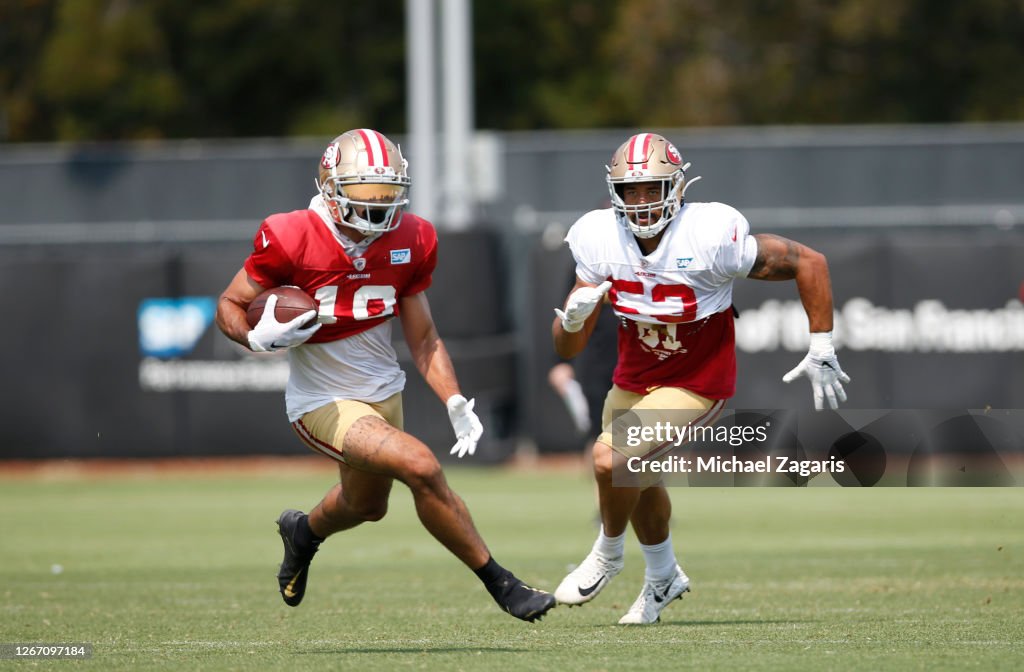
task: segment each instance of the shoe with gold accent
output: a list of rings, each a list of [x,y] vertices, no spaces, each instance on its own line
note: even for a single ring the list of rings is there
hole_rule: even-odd
[[[514,617],[531,623],[542,619],[557,603],[555,598],[551,593],[533,588],[524,583],[510,572],[505,571],[500,578],[484,586],[502,609]]]
[[[320,542],[315,540],[311,544],[303,545],[297,539],[297,528],[306,515],[299,510],[288,509],[283,512],[277,520],[278,530],[284,544],[284,557],[277,576],[282,597],[287,606],[298,606],[304,597],[310,564],[319,547]]]

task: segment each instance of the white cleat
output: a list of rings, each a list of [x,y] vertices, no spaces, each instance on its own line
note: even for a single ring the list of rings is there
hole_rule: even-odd
[[[621,572],[624,565],[623,559],[613,561],[605,559],[592,551],[577,568],[568,574],[559,585],[554,594],[558,602],[571,606],[583,604],[595,598],[614,576]]]
[[[644,585],[639,596],[624,616],[619,620],[618,624],[635,624],[639,625],[657,623],[660,619],[660,613],[671,601],[681,598],[685,592],[689,592],[690,580],[680,567],[676,564],[675,573],[671,578],[656,582],[645,581]]]

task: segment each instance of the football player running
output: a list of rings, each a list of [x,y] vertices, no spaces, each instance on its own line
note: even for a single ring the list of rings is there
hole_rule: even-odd
[[[311,561],[324,540],[334,534],[385,516],[394,479],[410,488],[419,520],[437,540],[476,573],[499,606],[513,616],[532,623],[556,604],[553,595],[530,588],[493,559],[462,501],[449,487],[437,459],[427,446],[403,430],[401,393],[406,381],[391,344],[392,318],[398,317],[417,368],[446,407],[457,440],[451,454],[472,456],[483,430],[472,401],[462,396],[452,363],[432,319],[426,295],[436,263],[437,237],[432,224],[406,210],[410,180],[400,148],[374,129],[347,131],[330,142],[319,161],[318,192],[306,209],[270,216],[258,227],[253,250],[218,301],[217,324],[228,337],[256,352],[287,349],[290,372],[285,395],[287,415],[294,431],[309,448],[337,462],[340,480],[308,514],[289,508],[276,521],[285,549],[277,579],[285,604],[296,607],[304,597]],[[268,301],[260,322],[251,330],[246,321],[246,307],[266,288],[294,284],[316,299],[319,308],[284,324],[276,321],[274,296]],[[315,314],[316,324],[304,326]]]
[[[626,526],[631,523],[646,561],[645,582],[639,595],[619,624],[657,623],[663,608],[689,590],[690,580],[676,561],[669,526],[671,502],[663,483],[646,481],[613,486],[613,476],[629,458],[656,459],[673,445],[614,446],[610,429],[614,411],[670,410],[695,426],[712,424],[735,389],[736,369],[732,285],[737,276],[765,280],[793,280],[810,323],[810,349],[802,361],[782,378],[786,383],[804,375],[810,380],[816,410],[847,400],[843,385],[851,380],[840,367],[832,343],[833,302],[826,257],[795,241],[768,234],[751,235],[747,221],[737,210],[720,203],[687,203],[684,191],[699,178],[686,179],[687,167],[676,148],[661,135],[642,133],[630,137],[613,154],[606,179],[613,207],[587,213],[576,222],[566,237],[577,264],[577,281],[552,325],[555,348],[561,357],[573,357],[585,347],[605,299],[620,319],[618,360],[602,415],[603,430],[593,451],[602,527],[590,553],[560,584],[554,593],[559,602],[574,606],[594,599],[623,566]]]

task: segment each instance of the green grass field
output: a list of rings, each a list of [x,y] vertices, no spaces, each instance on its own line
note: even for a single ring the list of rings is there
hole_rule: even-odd
[[[274,580],[281,552],[273,521],[284,507],[309,508],[331,484],[331,467],[321,473],[242,477],[0,478],[0,595],[0,642],[93,643],[95,656],[90,661],[0,661],[0,669],[205,670],[399,670],[844,669],[1019,669],[1024,666],[1024,489],[673,489],[675,546],[694,591],[665,610],[661,625],[642,628],[615,625],[640,588],[644,564],[634,539],[628,541],[626,569],[597,600],[579,609],[557,608],[540,624],[524,624],[500,612],[475,578],[418,526],[407,490],[397,485],[387,519],[329,539],[314,562],[305,603],[294,610],[282,604]],[[570,564],[583,559],[595,536],[592,484],[579,473],[452,469],[448,479],[467,502],[496,559],[536,586],[553,590]]]

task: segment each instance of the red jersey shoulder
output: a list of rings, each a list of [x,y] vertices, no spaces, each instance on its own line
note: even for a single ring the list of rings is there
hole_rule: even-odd
[[[310,238],[316,234],[313,218],[317,215],[307,209],[289,212],[270,215],[262,222],[255,235],[253,242],[253,251],[244,264],[245,269],[253,279],[265,287],[271,287],[286,283],[296,267],[302,264],[302,250],[319,246],[309,244]]]
[[[379,242],[383,242],[392,247],[399,246],[408,246],[410,250],[418,250],[422,252],[430,252],[437,246],[437,234],[435,228],[429,221],[411,213],[404,213],[399,226],[392,231],[384,235]]]
[[[277,244],[281,248],[280,252],[289,258],[295,267],[320,267],[330,264],[336,256],[340,246],[328,227],[315,211],[307,209],[272,215],[265,220],[258,234],[263,239],[256,241],[268,247]]]

